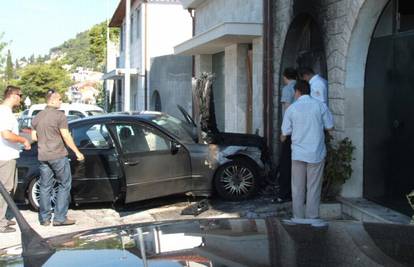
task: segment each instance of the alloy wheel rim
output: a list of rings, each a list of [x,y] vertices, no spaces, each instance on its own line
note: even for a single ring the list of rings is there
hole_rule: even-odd
[[[32,194],[32,198],[34,202],[34,203],[37,207],[41,206],[39,205],[40,199],[40,181],[38,180],[37,179],[33,187]],[[57,193],[58,189],[56,181],[54,179],[52,187],[51,203],[52,209],[55,205],[57,197]]]
[[[222,174],[220,179],[223,184],[223,188],[228,192],[233,195],[239,195],[248,194],[253,186],[253,182],[254,176],[252,172],[249,168],[237,165],[232,165],[225,168]]]

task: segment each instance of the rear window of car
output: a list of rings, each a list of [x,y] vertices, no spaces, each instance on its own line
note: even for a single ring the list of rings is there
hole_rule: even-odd
[[[104,112],[99,110],[88,110],[90,111],[85,111],[88,115],[89,116],[100,115],[104,114]]]
[[[42,111],[43,110],[33,110],[32,115],[33,116],[37,115],[38,113]]]

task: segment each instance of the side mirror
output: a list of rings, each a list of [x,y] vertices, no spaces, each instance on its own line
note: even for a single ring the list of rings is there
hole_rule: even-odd
[[[173,141],[171,141],[171,146],[170,144],[171,150],[171,152],[173,155],[178,153],[179,149],[181,148],[181,144],[179,144]]]

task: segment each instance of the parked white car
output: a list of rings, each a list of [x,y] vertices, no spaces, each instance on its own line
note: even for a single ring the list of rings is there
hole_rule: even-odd
[[[74,104],[62,103],[62,104],[59,110],[65,111],[64,112],[67,117],[68,116],[76,116],[80,118],[96,115],[104,114],[105,113],[103,109],[95,105],[86,104],[82,104],[78,103]],[[39,113],[41,111],[45,109],[46,105],[47,104],[35,104],[30,107],[30,108],[25,110],[22,114],[21,117],[32,117]]]
[[[104,114],[105,113],[103,109],[99,107],[94,105],[84,104],[74,104],[62,103],[60,110],[65,113],[68,120],[72,120],[91,116],[96,115]],[[19,130],[21,134],[24,133],[30,136],[31,128],[31,122],[33,117],[37,115],[40,111],[44,110],[47,104],[34,104],[28,109],[22,112],[18,119],[19,125]]]

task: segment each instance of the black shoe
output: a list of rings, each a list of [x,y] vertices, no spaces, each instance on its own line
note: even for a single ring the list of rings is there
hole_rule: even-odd
[[[61,222],[54,221],[53,224],[53,226],[63,226],[74,225],[76,222],[76,220],[70,219],[67,218],[65,221]]]
[[[50,220],[47,220],[39,223],[43,226],[48,226],[52,223],[51,222]]]
[[[5,226],[0,228],[0,233],[9,233],[16,232],[16,229],[8,226]]]

